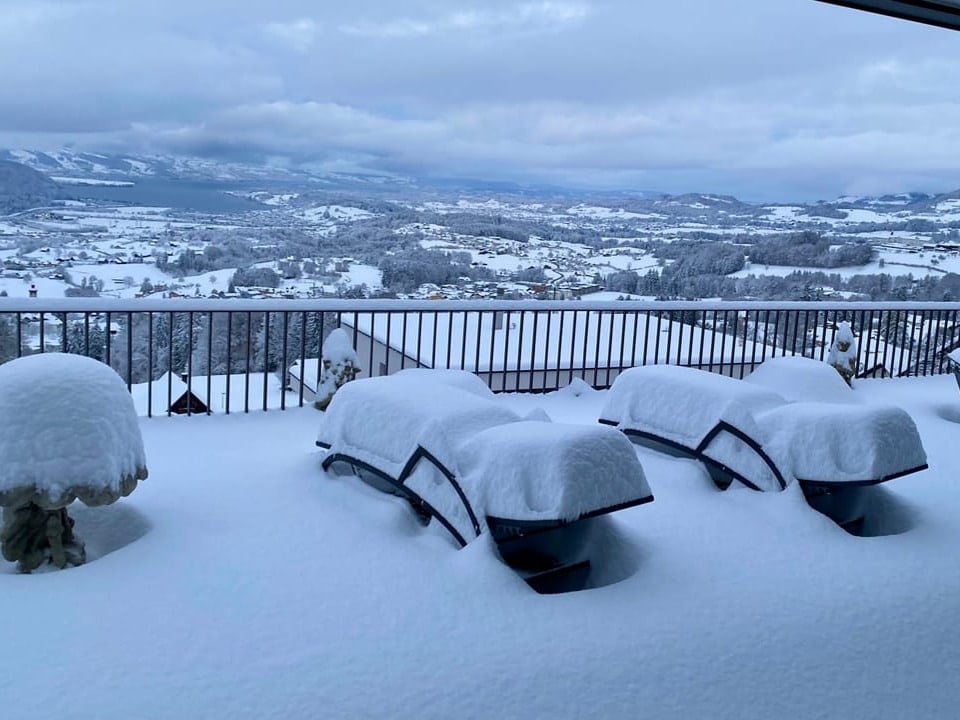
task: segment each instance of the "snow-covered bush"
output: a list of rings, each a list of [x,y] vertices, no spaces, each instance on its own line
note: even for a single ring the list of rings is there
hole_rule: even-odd
[[[836,369],[849,386],[858,369],[858,350],[856,340],[849,323],[843,320],[838,326],[834,341],[830,349],[827,362]]]
[[[65,509],[76,498],[90,506],[105,505],[131,493],[148,474],[137,414],[124,382],[111,367],[90,358],[69,354],[47,353],[23,357],[0,365],[0,506],[4,507],[0,543],[4,559],[17,563],[20,571],[29,572],[48,562],[60,568],[85,562],[84,544],[73,534],[73,522]]]
[[[358,357],[346,332],[339,328],[332,331],[323,344],[321,373],[317,388],[315,407],[325,411],[337,390],[346,383],[354,379],[361,370]]]

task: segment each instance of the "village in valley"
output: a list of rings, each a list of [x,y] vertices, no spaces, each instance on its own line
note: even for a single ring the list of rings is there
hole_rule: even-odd
[[[907,194],[878,197],[849,197],[809,204],[757,204],[717,195],[580,195],[567,191],[445,189],[400,182],[319,181],[263,178],[210,182],[187,200],[169,189],[190,181],[141,177],[132,172],[93,172],[66,151],[52,155],[18,150],[4,164],[42,187],[35,196],[0,206],[0,291],[11,297],[265,297],[525,298],[570,299],[607,291],[598,297],[799,299],[789,292],[799,284],[819,297],[866,299],[941,299],[920,296],[960,269],[960,192],[938,196]],[[38,172],[40,155],[61,161],[53,175]],[[769,278],[789,278],[790,288]]]

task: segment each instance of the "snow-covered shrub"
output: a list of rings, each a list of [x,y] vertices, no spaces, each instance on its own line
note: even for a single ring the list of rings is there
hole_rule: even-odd
[[[317,388],[315,406],[321,410],[325,410],[329,404],[337,390],[346,383],[354,379],[361,370],[358,357],[346,332],[339,328],[332,331],[323,344],[321,373]]]
[[[60,568],[80,564],[86,559],[83,543],[73,535],[73,520],[68,517],[66,507],[77,498],[90,506],[105,505],[131,493],[148,474],[137,414],[124,382],[111,367],[90,358],[69,354],[48,353],[23,357],[0,365],[0,504],[4,509],[0,540],[3,558],[16,563],[21,572],[29,572],[48,562]]]
[[[850,385],[858,370],[858,350],[856,340],[849,323],[843,320],[838,326],[834,341],[830,349],[827,361],[829,365],[835,368],[844,380]]]

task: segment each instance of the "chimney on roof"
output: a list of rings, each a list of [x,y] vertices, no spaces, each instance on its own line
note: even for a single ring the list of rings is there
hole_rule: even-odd
[[[184,370],[179,373],[179,377],[183,383],[188,383],[188,375],[187,371]]]
[[[28,291],[29,297],[33,298],[37,297],[38,292],[35,284],[32,283]]]

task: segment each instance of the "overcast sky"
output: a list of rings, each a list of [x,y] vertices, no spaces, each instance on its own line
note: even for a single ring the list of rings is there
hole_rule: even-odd
[[[0,0],[0,147],[54,148],[69,142],[83,148],[174,153],[307,164],[322,168],[559,184],[576,187],[721,192],[759,200],[818,199],[850,194],[960,188],[960,34],[804,0],[273,0]]]

